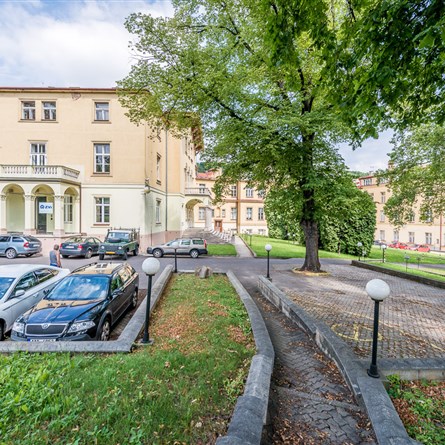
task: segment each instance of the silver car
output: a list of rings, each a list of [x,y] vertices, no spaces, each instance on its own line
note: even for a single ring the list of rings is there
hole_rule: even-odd
[[[29,257],[37,253],[40,253],[42,249],[41,241],[33,236],[17,234],[9,234],[7,235],[0,235],[0,255],[5,255],[9,259],[14,259],[19,255],[23,255]]]
[[[200,255],[208,253],[207,248],[207,244],[206,240],[199,238],[184,238],[180,239],[176,239],[161,245],[156,246],[147,248],[147,253],[152,255],[157,258],[159,258],[165,255],[175,255],[175,243],[177,243],[176,248],[176,255],[189,255],[193,258],[196,258]]]
[[[67,269],[63,269],[51,266],[26,264],[0,265],[0,340],[3,340],[5,333],[11,330],[13,324],[17,318],[40,301],[55,285],[59,281],[71,272]]]

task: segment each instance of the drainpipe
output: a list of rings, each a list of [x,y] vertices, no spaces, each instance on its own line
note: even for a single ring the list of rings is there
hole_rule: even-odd
[[[441,251],[442,245],[442,216],[443,216],[441,213],[440,218],[440,233],[439,237],[440,235],[439,242],[439,251]]]
[[[166,193],[165,198],[165,228],[166,236],[168,233],[168,131],[166,128],[165,133],[165,189]]]

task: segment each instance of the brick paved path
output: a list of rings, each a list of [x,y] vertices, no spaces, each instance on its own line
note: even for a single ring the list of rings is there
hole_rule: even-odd
[[[276,357],[269,402],[270,425],[264,431],[263,445],[276,444],[300,444],[309,445],[313,444],[346,445],[375,444],[375,440],[367,417],[353,399],[351,392],[344,382],[334,363],[326,359],[311,339],[271,305],[256,294],[255,299],[262,313],[274,346]]]
[[[445,294],[444,290],[348,265],[323,265],[323,269],[329,274],[324,276],[310,276],[293,273],[288,266],[276,266],[273,271],[274,283],[308,313],[325,324],[350,345],[352,350],[360,357],[369,357],[372,343],[373,314],[374,304],[365,291],[366,282],[374,278],[380,278],[387,282],[391,289],[391,295],[380,305],[379,342],[379,356],[387,358],[445,358]]]

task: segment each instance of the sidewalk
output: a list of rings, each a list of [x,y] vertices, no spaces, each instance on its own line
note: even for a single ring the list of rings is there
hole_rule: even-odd
[[[235,234],[233,243],[237,252],[237,256],[240,257],[250,258],[254,257],[251,250],[247,247],[244,241],[237,235],[236,236]]]

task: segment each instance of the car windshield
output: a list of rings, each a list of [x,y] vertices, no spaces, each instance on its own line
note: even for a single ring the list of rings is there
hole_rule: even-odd
[[[45,299],[50,300],[101,300],[106,298],[108,294],[109,278],[104,276],[78,275],[75,275],[64,278]]]
[[[4,296],[10,287],[12,282],[14,281],[14,278],[4,277],[0,277],[0,299]]]
[[[84,241],[84,239],[80,237],[73,237],[68,239],[63,243],[79,243]]]
[[[109,232],[107,236],[107,240],[110,239],[116,239],[118,238],[124,240],[129,240],[129,233],[121,232]]]

